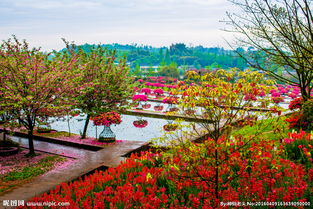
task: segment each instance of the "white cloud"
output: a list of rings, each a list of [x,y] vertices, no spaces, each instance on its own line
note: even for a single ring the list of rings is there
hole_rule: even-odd
[[[0,39],[7,39],[11,34],[15,34],[20,38],[25,38],[33,44],[37,44],[46,49],[56,49],[64,47],[59,38],[64,37],[69,40],[73,40],[78,43],[110,43],[114,42],[121,43],[139,43],[158,46],[165,45],[169,45],[174,42],[181,42],[197,44],[202,44],[208,46],[228,46],[221,36],[230,37],[226,33],[220,30],[224,25],[219,22],[232,7],[227,0],[87,0],[2,0],[0,3]]]
[[[36,9],[57,9],[62,8],[60,9],[69,8],[73,8],[71,9],[78,8],[96,8],[96,7],[101,5],[100,3],[96,1],[80,0],[13,0],[12,3],[15,7],[33,8]]]

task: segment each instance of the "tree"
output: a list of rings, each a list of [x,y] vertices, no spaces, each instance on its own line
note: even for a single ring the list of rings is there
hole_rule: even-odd
[[[164,61],[166,64],[170,64],[171,60],[170,53],[168,49],[166,48],[165,54],[164,57]]]
[[[122,111],[128,104],[128,100],[132,92],[131,79],[128,75],[129,73],[129,69],[126,65],[126,59],[121,59],[117,65],[115,62],[115,51],[108,50],[100,46],[93,46],[90,50],[90,54],[80,50],[72,56],[78,56],[78,62],[82,70],[81,85],[87,85],[87,87],[80,91],[76,99],[76,107],[86,114],[86,120],[82,134],[82,138],[86,137],[87,130],[90,118],[104,112],[115,111]],[[76,46],[67,44],[68,50]]]
[[[0,50],[0,96],[1,114],[8,113],[11,115],[11,120],[16,120],[27,129],[28,133],[29,147],[29,154],[34,155],[33,133],[34,129],[41,117],[60,115],[60,112],[69,107],[72,102],[70,95],[74,95],[78,87],[76,80],[80,75],[79,69],[74,68],[76,61],[76,56],[69,59],[61,54],[54,56],[42,52],[36,48],[30,49],[26,41],[20,42],[14,35],[13,38],[2,42]]]
[[[154,76],[155,73],[152,65],[150,65],[148,69],[148,74],[147,72],[148,76]]]
[[[190,55],[190,51],[189,50],[184,43],[175,43],[177,44],[172,44],[170,47],[170,54],[172,55],[185,56]]]
[[[139,63],[136,63],[135,69],[133,71],[133,75],[137,77],[140,77],[141,76],[141,72]]]
[[[258,109],[263,109],[259,106],[268,106],[271,101],[269,94],[273,81],[265,79],[263,74],[250,70],[237,72],[236,69],[225,70],[219,69],[214,72],[210,72],[200,76],[196,71],[187,71],[187,82],[193,82],[193,86],[187,83],[180,85],[178,89],[171,91],[175,95],[181,95],[178,101],[178,104],[184,112],[186,116],[202,119],[197,125],[201,127],[196,129],[196,124],[190,126],[194,129],[191,133],[187,133],[184,129],[179,130],[180,134],[166,136],[159,142],[166,143],[175,149],[188,148],[190,145],[190,137],[205,135],[211,139],[210,146],[211,152],[207,153],[207,158],[212,158],[209,162],[210,166],[214,167],[214,174],[211,179],[205,179],[210,185],[214,184],[216,199],[219,199],[219,191],[221,188],[221,184],[218,180],[221,174],[225,160],[221,156],[225,154],[221,150],[226,145],[234,142],[229,136],[234,128],[240,126],[256,124],[257,119],[261,119],[258,123],[257,135],[261,134],[265,127],[272,125],[278,120],[271,111],[264,112],[260,111],[250,111],[253,106]],[[245,149],[245,147],[256,139],[256,137],[247,137],[246,142],[241,145],[238,149]],[[269,119],[270,123],[266,124],[264,119]],[[190,166],[190,171],[197,168]],[[229,157],[232,153],[230,152],[225,155]],[[177,127],[184,127],[181,123]],[[201,174],[200,170],[194,170]],[[278,108],[272,111],[279,111]],[[199,176],[203,179],[203,176]]]
[[[240,8],[241,12],[236,14],[232,13],[228,13],[228,22],[232,27],[231,31],[241,34],[236,40],[243,47],[252,47],[256,50],[250,50],[251,53],[245,54],[239,54],[248,61],[251,66],[265,71],[275,78],[285,83],[299,85],[303,99],[307,101],[310,97],[310,93],[313,87],[312,81],[313,77],[313,24],[312,1],[310,0],[235,0],[228,0]],[[278,64],[284,67],[290,77],[282,76],[275,71],[268,69],[267,65],[272,63]],[[265,60],[265,64],[259,63],[257,59],[252,59],[256,56],[263,56]]]
[[[164,76],[175,78],[178,78],[179,76],[179,72],[177,66],[177,64],[173,62],[169,65],[165,66],[161,66],[159,73],[159,75]]]

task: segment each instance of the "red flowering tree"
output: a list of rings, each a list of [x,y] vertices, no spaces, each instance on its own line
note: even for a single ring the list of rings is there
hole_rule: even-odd
[[[290,101],[289,108],[290,110],[295,111],[285,120],[289,123],[289,127],[292,128],[307,130],[308,131],[313,129],[313,113],[313,100],[311,99],[306,100],[308,101],[304,101],[303,98],[295,98],[294,100]]]
[[[72,104],[72,96],[79,90],[77,80],[80,75],[80,69],[76,67],[76,57],[69,58],[62,54],[57,54],[54,56],[44,53],[39,49],[34,48],[30,49],[26,41],[20,42],[14,35],[13,38],[3,42],[0,48],[0,101],[1,111],[6,111],[10,113],[13,118],[28,130],[29,150],[29,154],[34,155],[33,134],[34,128],[41,117],[60,115],[61,112]]]

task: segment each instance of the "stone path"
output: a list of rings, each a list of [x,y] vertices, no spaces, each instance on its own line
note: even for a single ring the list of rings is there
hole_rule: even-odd
[[[88,173],[102,166],[109,167],[115,167],[119,165],[121,161],[125,159],[123,156],[128,153],[139,148],[148,144],[147,142],[137,141],[126,141],[119,143],[113,144],[98,151],[92,151],[60,145],[57,145],[46,142],[39,142],[35,140],[35,150],[40,150],[52,153],[60,154],[56,148],[60,148],[59,146],[63,147],[63,154],[71,149],[72,154],[76,153],[78,158],[76,163],[74,163],[67,168],[58,172],[50,172],[42,176],[37,177],[31,182],[23,185],[15,189],[0,196],[0,208],[3,208],[2,204],[3,200],[24,200],[26,201],[35,196],[39,195],[52,189],[56,186],[63,182],[68,182],[76,179],[83,175]],[[24,140],[23,145],[27,146]]]

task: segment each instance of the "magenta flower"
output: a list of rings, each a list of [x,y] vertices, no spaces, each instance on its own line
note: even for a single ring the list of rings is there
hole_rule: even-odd
[[[161,89],[155,89],[153,92],[156,94],[161,95],[165,92]]]
[[[151,89],[147,88],[142,88],[140,92],[142,93],[149,94],[151,93]]]
[[[134,95],[132,98],[133,101],[147,101],[148,99],[146,95]]]

